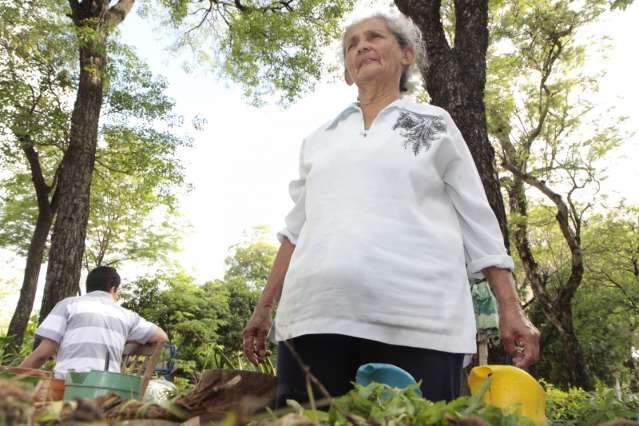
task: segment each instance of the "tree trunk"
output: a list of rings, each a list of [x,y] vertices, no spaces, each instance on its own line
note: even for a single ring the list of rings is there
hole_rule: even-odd
[[[79,86],[72,116],[69,147],[63,158],[59,184],[60,196],[60,206],[53,229],[44,296],[40,312],[41,322],[59,300],[77,293],[85,245],[86,227],[88,221],[91,178],[94,166],[98,129],[98,124],[103,96],[103,76],[106,57],[104,52],[92,45],[80,48],[80,62],[81,66]]]
[[[39,212],[36,224],[28,251],[24,276],[19,299],[14,313],[8,328],[7,335],[14,337],[10,343],[10,348],[17,351],[21,347],[33,307],[36,293],[39,276],[47,240],[53,219],[53,214],[50,212]]]
[[[87,43],[80,48],[80,63],[81,69],[77,96],[72,115],[69,146],[62,161],[62,166],[59,181],[60,204],[53,230],[44,294],[40,312],[40,322],[45,318],[59,300],[77,293],[85,245],[86,227],[88,221],[91,178],[94,166],[100,112],[103,98],[103,75],[105,67],[105,55],[104,46],[99,43]]]
[[[590,374],[589,369],[585,361],[582,349],[575,332],[573,325],[571,307],[569,303],[567,306],[557,306],[556,314],[560,315],[562,326],[558,331],[565,350],[567,367],[568,367],[573,387],[576,386],[588,391],[594,390],[594,386]]]
[[[49,202],[49,194],[52,188],[47,185],[44,179],[38,155],[33,146],[31,139],[27,136],[18,136],[22,144],[22,149],[29,164],[38,206],[38,214],[35,227],[28,250],[24,276],[19,299],[6,335],[14,337],[9,344],[9,350],[17,352],[22,345],[34,303],[41,266],[57,203],[54,194],[53,201]]]
[[[100,0],[69,0],[72,12],[71,17],[79,33],[79,50],[80,74],[78,91],[71,118],[70,138],[68,148],[64,155],[58,184],[59,206],[53,229],[44,295],[40,312],[40,322],[44,319],[59,300],[78,292],[85,244],[86,230],[89,214],[90,192],[91,179],[94,167],[99,121],[103,97],[103,81],[107,57],[106,42],[108,35],[118,24],[124,20],[134,4],[134,0],[120,0],[111,7],[112,2]]]
[[[401,12],[412,18],[422,32],[428,55],[428,65],[421,69],[432,103],[443,108],[449,112],[462,133],[472,155],[483,184],[489,203],[497,218],[503,237],[505,246],[509,249],[509,241],[506,215],[495,163],[495,154],[488,138],[484,94],[486,75],[486,55],[488,44],[488,0],[455,0],[456,28],[454,48],[447,43],[440,14],[441,0],[394,0]]]
[[[7,335],[13,337],[10,346],[13,350],[17,350],[21,347],[33,307],[37,289],[37,285],[47,240],[53,219],[53,214],[49,213],[39,213],[36,224],[28,251],[24,276],[19,299],[14,313],[8,328]]]

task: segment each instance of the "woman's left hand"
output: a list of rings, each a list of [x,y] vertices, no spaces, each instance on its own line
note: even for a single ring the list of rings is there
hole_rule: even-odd
[[[509,270],[496,267],[488,267],[481,270],[488,281],[495,296],[499,307],[499,324],[502,342],[507,352],[512,356],[515,366],[525,369],[535,363],[539,358],[539,347],[540,333],[527,317],[520,304],[512,274]]]
[[[500,331],[502,341],[506,350],[513,358],[513,362],[516,367],[526,369],[537,361],[539,357],[539,347],[540,333],[527,317],[519,304],[515,305],[500,307],[499,312]]]

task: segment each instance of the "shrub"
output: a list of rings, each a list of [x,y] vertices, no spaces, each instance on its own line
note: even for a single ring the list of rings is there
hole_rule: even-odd
[[[546,416],[551,424],[556,425],[594,426],[606,421],[620,418],[634,420],[637,415],[638,405],[636,398],[617,399],[614,390],[601,385],[597,386],[596,392],[587,392],[579,388],[571,388],[567,391],[563,391],[547,383],[543,383],[546,393]]]

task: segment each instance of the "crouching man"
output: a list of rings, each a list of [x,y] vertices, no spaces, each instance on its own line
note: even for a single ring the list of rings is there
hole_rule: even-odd
[[[42,339],[40,344],[19,366],[27,368],[39,368],[49,359],[55,355],[56,363],[54,371],[55,377],[63,379],[68,371],[84,372],[92,370],[104,370],[108,364],[108,371],[119,372],[125,343],[133,341],[145,344],[151,342],[164,342],[168,340],[166,333],[159,327],[147,321],[139,315],[116,304],[120,282],[120,277],[114,268],[102,266],[94,269],[89,273],[86,282],[86,295],[67,298],[59,302],[36,330],[35,334]]]

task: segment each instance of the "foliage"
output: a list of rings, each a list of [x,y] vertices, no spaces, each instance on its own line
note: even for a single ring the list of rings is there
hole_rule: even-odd
[[[212,290],[211,286],[199,286],[194,283],[192,278],[183,273],[170,275],[158,276],[151,278],[143,278],[132,284],[128,294],[121,296],[125,301],[123,306],[139,313],[148,320],[157,324],[167,332],[172,343],[178,346],[179,350],[177,366],[190,374],[210,366],[211,346],[218,338],[217,330],[221,320],[221,311],[225,309],[225,300],[224,295]]]
[[[554,425],[594,426],[613,419],[623,418],[631,420],[635,419],[639,403],[636,399],[630,399],[618,400],[613,389],[598,386],[594,392],[587,392],[578,388],[571,388],[567,391],[560,390],[552,385],[544,383],[546,394],[546,412],[548,420]]]
[[[18,144],[12,143],[12,138],[28,136],[46,146],[65,139],[67,134],[69,101],[66,97],[75,86],[74,74],[77,70],[74,51],[67,46],[74,45],[73,36],[65,17],[67,2],[60,0],[51,0],[44,3],[40,9],[21,2],[0,2],[0,101],[0,130],[3,162],[15,163],[23,157]]]
[[[0,246],[11,250],[21,256],[26,256],[34,229],[37,213],[37,206],[35,196],[31,188],[31,177],[21,164],[19,167],[9,166],[5,169],[9,175],[0,180]]]
[[[66,1],[48,1],[40,9],[21,2],[4,2],[0,4],[0,15],[2,23],[0,27],[0,162],[6,172],[0,178],[0,245],[14,248],[19,254],[24,254],[31,238],[36,212],[36,202],[27,161],[25,149],[36,146],[36,161],[45,171],[53,171],[60,160],[68,137],[69,113],[70,106],[69,97],[73,91],[75,83],[73,76],[77,72],[73,50],[68,48],[74,41],[64,16]],[[55,173],[44,173],[43,182],[50,199],[55,188]]]
[[[570,307],[582,293],[588,277],[583,273],[587,266],[583,243],[588,219],[601,200],[596,196],[603,176],[600,161],[624,140],[623,119],[611,111],[600,111],[591,100],[598,89],[598,81],[603,72],[593,72],[591,67],[586,67],[587,53],[595,52],[593,46],[604,47],[603,38],[581,42],[579,36],[581,31],[610,9],[611,1],[593,0],[583,2],[532,0],[525,2],[499,2],[493,5],[487,79],[486,105],[490,138],[498,148],[498,156],[503,167],[502,186],[508,195],[513,244],[525,270],[524,281],[534,295],[530,308],[544,332],[544,351],[554,357],[541,362],[555,374],[552,378],[563,385],[577,384],[591,390],[593,383],[586,354],[592,349],[583,344],[577,326],[587,324],[578,316],[590,314]],[[544,205],[549,220],[540,230],[532,220],[528,207],[534,199]],[[538,236],[551,229],[553,240],[537,245]]]
[[[260,291],[265,286],[269,276],[271,267],[277,250],[268,239],[267,236],[270,232],[270,228],[263,226],[257,226],[244,236],[244,240],[230,248],[230,254],[225,260],[226,270],[224,279],[229,280],[235,278],[241,278],[248,286]]]
[[[13,347],[10,345],[12,338],[11,336],[0,336],[0,365],[9,366],[16,366],[30,354],[33,348],[34,333],[38,325],[38,317],[34,314],[30,319],[24,337],[22,344],[18,351],[13,350]]]
[[[519,160],[525,164],[524,172],[550,186],[558,187],[560,193],[573,187],[573,182],[579,190],[594,182],[598,177],[595,162],[620,144],[624,136],[619,125],[624,119],[610,111],[591,113],[595,106],[590,100],[598,88],[598,81],[602,74],[585,69],[586,45],[578,41],[578,31],[594,21],[609,8],[608,2],[599,0],[586,1],[578,8],[568,1],[553,2],[539,1],[508,3],[493,14],[492,37],[488,61],[486,107],[488,112],[489,131],[494,140],[502,149],[502,157],[516,164]],[[604,47],[601,38],[587,41],[591,50],[594,42]],[[514,151],[510,153],[505,138],[509,139]],[[608,118],[604,123],[601,119],[603,112]]]
[[[192,0],[158,0],[144,4],[141,13],[145,16],[162,9],[156,5],[162,5],[167,13],[163,18],[182,31],[179,46],[190,46],[195,50],[198,62],[209,61],[226,76],[242,84],[248,98],[258,103],[276,91],[284,101],[294,101],[303,94],[309,92],[325,70],[322,59],[323,50],[338,36],[342,17],[352,9],[355,0],[319,0],[267,1],[249,0],[213,3],[208,8]]]
[[[584,236],[585,240],[584,246],[588,257],[587,270],[593,275],[593,280],[617,295],[615,304],[623,311],[628,313],[639,310],[639,206],[626,206],[622,203],[614,208],[591,217]]]
[[[482,398],[490,381],[487,381],[482,390],[472,397],[462,397],[448,403],[442,401],[434,403],[423,398],[415,391],[416,385],[410,386],[404,389],[392,388],[384,384],[372,383],[367,386],[355,384],[354,389],[344,396],[333,400],[328,413],[312,410],[305,410],[297,403],[291,403],[298,413],[320,424],[326,425],[345,426],[354,424],[361,425],[457,425],[459,420],[471,417],[479,418],[495,426],[524,426],[533,424],[531,420],[513,412],[509,413],[483,402]]]
[[[123,306],[137,312],[142,316],[166,330],[171,342],[178,347],[176,363],[178,370],[177,375],[193,382],[197,379],[199,372],[205,369],[218,368],[235,368],[252,369],[251,365],[245,360],[237,348],[239,343],[233,340],[238,338],[238,334],[234,333],[227,335],[222,334],[223,330],[241,330],[248,319],[248,314],[244,313],[240,316],[230,315],[232,300],[223,282],[214,281],[198,286],[192,278],[182,273],[178,274],[141,278],[122,291]],[[229,348],[221,343],[229,343]],[[266,369],[272,371],[272,365]]]
[[[616,378],[625,386],[637,386],[636,369],[631,356],[633,348],[638,346],[637,332],[638,314],[635,303],[638,297],[637,277],[634,273],[633,258],[636,258],[637,244],[636,214],[634,208],[619,208],[617,212],[594,215],[585,223],[582,241],[586,268],[581,289],[574,297],[571,306],[575,324],[575,329],[583,348],[585,359],[595,378],[608,386],[614,386]],[[547,291],[551,297],[556,297],[570,272],[570,257],[560,230],[555,221],[553,209],[547,205],[531,204],[528,212],[529,236],[537,261],[548,276]],[[548,322],[537,304],[531,303],[528,309],[532,319],[541,329],[543,353],[540,360],[533,368],[534,374],[566,390],[571,384],[567,369],[564,345],[553,325]],[[522,267],[517,265],[516,270],[521,271]],[[512,218],[511,226],[517,222]],[[519,274],[519,281],[523,281]]]
[[[220,344],[232,352],[242,351],[242,330],[250,317],[256,305],[262,290],[266,284],[277,250],[267,239],[268,228],[262,227],[256,227],[242,242],[231,247],[230,254],[225,260],[226,270],[223,280],[217,283],[228,296],[228,310],[220,329]]]
[[[231,252],[226,261],[227,269],[223,280],[215,280],[199,285],[189,276],[183,273],[165,274],[141,278],[122,289],[123,306],[136,312],[148,320],[154,322],[167,331],[172,343],[178,346],[177,366],[183,376],[192,379],[204,368],[230,368],[255,369],[246,360],[241,351],[241,331],[251,315],[261,291],[266,282],[276,249],[265,239],[265,230],[258,229],[244,241],[232,247]],[[258,371],[273,372],[273,365],[269,362],[264,366],[257,367]]]
[[[252,287],[246,282],[244,277],[237,276],[233,276],[223,281],[216,281],[214,284],[218,291],[224,294],[226,299],[226,308],[223,312],[223,321],[220,325],[219,332],[220,337],[218,341],[220,345],[230,352],[237,352],[242,350],[242,331],[253,311],[259,298],[261,290]]]
[[[609,385],[613,385],[616,378],[623,384],[632,385],[637,391],[637,369],[632,355],[633,349],[639,345],[638,327],[639,323],[639,271],[636,266],[639,255],[639,225],[637,208],[619,206],[616,210],[591,216],[583,238],[584,252],[586,259],[586,269],[583,292],[578,293],[573,307],[577,321],[577,328],[585,342],[586,356],[592,370],[600,380]]]

